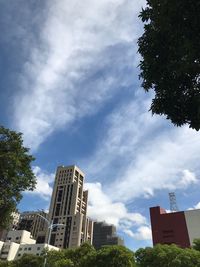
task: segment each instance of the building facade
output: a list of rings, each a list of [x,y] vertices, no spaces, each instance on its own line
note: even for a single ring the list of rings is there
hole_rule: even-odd
[[[54,185],[51,201],[49,212],[49,219],[55,224],[63,224],[53,229],[50,240],[50,244],[60,248],[66,248],[77,247],[86,241],[92,243],[93,223],[87,217],[88,191],[83,190],[84,179],[85,175],[77,166],[73,165],[74,166],[59,166],[57,169]],[[47,241],[48,236],[47,234],[46,239]]]
[[[8,232],[7,238],[6,242],[0,241],[0,259],[10,261],[18,259],[24,255],[25,254],[41,255],[42,254],[44,249],[47,248],[50,250],[59,250],[58,248],[50,245],[45,244],[36,244],[36,240],[33,239],[30,232],[23,230],[14,230]]]
[[[1,241],[5,241],[8,233],[11,230],[17,229],[19,221],[20,215],[20,213],[16,212],[12,212],[11,214],[12,220],[8,228],[9,229],[0,229],[0,239]]]
[[[47,232],[47,222],[40,216],[38,215],[42,215],[44,218],[48,218],[48,214],[46,212],[42,211],[27,211],[22,213],[21,212],[17,229],[20,230],[25,230],[31,232],[32,237],[37,240],[37,243],[44,243],[45,241],[45,236]]]
[[[124,245],[124,240],[117,236],[116,231],[116,227],[113,225],[109,225],[104,222],[94,222],[93,241],[93,245],[96,249],[100,249],[102,246],[107,245]]]
[[[195,238],[200,238],[200,209],[194,210],[182,211],[178,212],[168,213],[163,209],[158,206],[150,208],[150,212],[151,224],[152,231],[153,245],[159,244],[175,244],[183,248],[191,247]]]

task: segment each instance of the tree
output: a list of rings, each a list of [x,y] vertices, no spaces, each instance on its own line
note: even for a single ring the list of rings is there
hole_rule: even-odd
[[[142,248],[136,251],[135,255],[137,264],[138,267],[175,267],[173,266],[180,267],[200,267],[200,254],[199,252],[194,250],[195,249],[183,249],[174,245],[161,245],[159,244],[152,248],[146,248],[144,249]]]
[[[4,261],[0,260],[0,267],[11,267],[11,265],[8,261]]]
[[[69,249],[65,250],[64,255],[65,253],[65,258],[70,259],[73,263],[75,267],[88,267],[92,266],[93,267],[93,265],[91,265],[91,263],[96,255],[96,251],[93,246],[86,242],[79,247],[75,249]]]
[[[68,259],[63,259],[56,261],[55,266],[56,267],[74,267],[74,265],[72,261]]]
[[[116,245],[114,246],[105,246],[101,248],[101,249],[97,251],[97,254],[92,266],[95,267],[103,267],[107,266],[112,267],[135,267],[134,253],[130,250],[125,247]]]
[[[194,239],[193,242],[193,248],[196,250],[200,251],[200,239],[198,238],[199,239]]]
[[[30,254],[24,254],[20,259],[13,261],[11,266],[14,267],[43,267],[43,257],[38,256]]]
[[[172,1],[164,0],[147,0],[147,7],[143,9],[139,16],[144,24],[144,34],[138,39],[139,51],[142,57],[140,64],[141,71],[140,76],[143,80],[142,86],[147,91],[154,88],[155,95],[150,108],[153,114],[166,115],[175,125],[180,126],[187,123],[192,129],[200,130],[200,51],[199,47],[200,39],[200,1],[194,0],[176,0]]]
[[[22,134],[5,128],[2,126],[0,126],[0,219],[0,228],[7,226],[11,218],[10,213],[15,210],[16,206],[22,197],[22,191],[27,190],[33,190],[36,184],[36,180],[31,168],[31,163],[34,159],[32,155],[28,155],[29,149],[23,146]]]

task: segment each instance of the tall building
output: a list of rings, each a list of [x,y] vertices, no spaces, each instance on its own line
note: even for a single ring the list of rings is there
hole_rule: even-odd
[[[64,248],[77,247],[86,241],[92,243],[93,223],[87,217],[88,191],[83,191],[84,178],[84,174],[77,166],[73,165],[74,166],[59,166],[57,169],[51,202],[49,212],[49,219],[55,224],[63,224],[63,225],[53,228],[50,240],[50,244],[60,248]]]
[[[27,211],[22,213],[21,212],[17,229],[20,230],[25,230],[31,232],[32,237],[37,240],[37,243],[44,243],[47,230],[47,224],[45,220],[41,217],[40,218],[39,214],[46,218],[47,218],[48,214],[46,212],[42,211]]]
[[[109,225],[104,222],[94,222],[93,239],[93,245],[96,249],[100,249],[102,246],[107,245],[124,245],[124,240],[117,236],[116,231],[116,227],[113,225]]]
[[[183,211],[168,213],[163,209],[158,206],[150,208],[151,225],[152,231],[153,245],[159,244],[175,244],[183,248],[191,247],[195,238],[200,238],[200,229],[199,225],[200,219],[200,209],[193,210]]]

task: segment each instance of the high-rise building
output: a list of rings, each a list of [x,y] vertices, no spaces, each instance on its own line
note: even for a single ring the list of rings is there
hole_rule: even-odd
[[[63,224],[52,229],[52,232],[50,240],[50,244],[60,248],[64,248],[77,247],[86,241],[92,243],[93,223],[87,218],[87,214],[88,192],[83,190],[84,178],[84,174],[77,166],[73,165],[74,166],[59,166],[57,169],[51,202],[49,212],[49,219],[55,224]]]
[[[163,209],[158,206],[150,208],[151,225],[152,231],[153,245],[159,244],[175,244],[183,248],[191,247],[195,238],[200,238],[200,229],[199,225],[200,219],[200,209],[193,210],[181,211],[168,213]]]
[[[40,216],[38,215],[41,215],[46,218],[47,218],[48,214],[46,212],[42,211],[27,211],[22,213],[21,212],[17,229],[20,230],[25,230],[31,232],[32,237],[37,240],[37,243],[44,243],[47,230],[47,224],[45,220]]]
[[[107,245],[124,245],[124,240],[117,236],[116,231],[116,227],[113,225],[106,224],[105,222],[94,222],[93,239],[93,245],[96,249],[100,249],[102,246]]]

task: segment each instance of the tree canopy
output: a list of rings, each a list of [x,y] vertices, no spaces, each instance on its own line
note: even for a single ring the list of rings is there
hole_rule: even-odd
[[[200,252],[190,248],[184,249],[180,248],[175,245],[161,245],[159,244],[152,248],[142,248],[135,252],[136,261],[139,267],[176,267],[200,267]]]
[[[0,228],[7,226],[11,218],[10,216],[11,212],[15,210],[16,206],[22,197],[22,192],[26,190],[33,190],[36,184],[36,180],[31,168],[31,163],[34,159],[33,156],[29,155],[29,149],[23,146],[22,134],[5,128],[2,126],[0,126],[0,219]]]
[[[138,249],[135,253],[125,247],[119,246],[105,246],[98,250],[95,250],[90,244],[82,244],[79,248],[69,249],[65,249],[58,251],[48,251],[47,256],[47,267],[137,267],[200,267],[200,252],[192,248],[185,249],[178,247],[175,245],[157,245],[154,247],[150,247]],[[44,256],[38,256],[27,254],[12,262],[0,261],[0,267],[42,267],[44,262]]]
[[[138,39],[139,51],[142,57],[140,64],[141,71],[140,76],[143,80],[142,86],[147,91],[154,88],[155,95],[150,108],[153,114],[166,115],[167,119],[171,120],[174,125],[181,126],[187,123],[192,129],[200,130],[200,52],[199,48],[200,38],[200,1],[194,0],[176,0],[172,1],[164,0],[147,0],[147,6],[142,11],[139,16],[144,24],[144,34]]]

